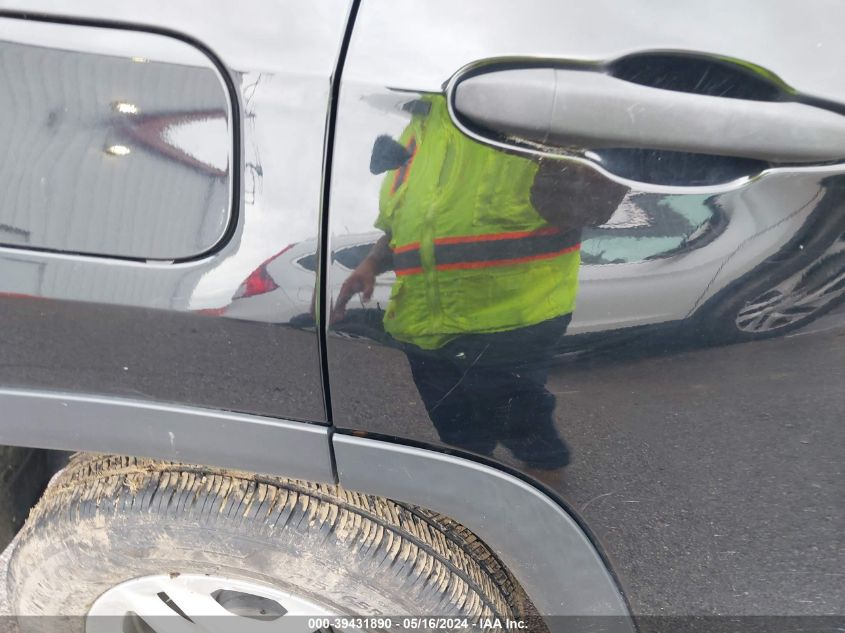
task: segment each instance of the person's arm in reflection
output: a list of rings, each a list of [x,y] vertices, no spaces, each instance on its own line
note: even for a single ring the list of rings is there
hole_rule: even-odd
[[[361,293],[364,301],[368,301],[372,296],[374,290],[376,276],[393,268],[393,253],[389,245],[391,238],[390,233],[386,233],[378,240],[369,253],[344,282],[341,288],[332,311],[332,323],[344,318],[347,304],[355,294]]]
[[[574,161],[551,158],[544,158],[539,160],[539,167],[532,186],[530,196],[533,207],[542,218],[551,225],[564,230],[579,229],[590,226],[598,226],[607,222],[630,189],[611,180],[592,167]]]

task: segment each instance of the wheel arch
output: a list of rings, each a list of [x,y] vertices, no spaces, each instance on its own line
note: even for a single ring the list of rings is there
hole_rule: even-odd
[[[602,617],[604,630],[629,633],[634,630],[624,598],[595,547],[575,520],[553,498],[511,474],[473,461],[440,452],[338,433],[326,426],[205,409],[98,396],[9,389],[0,389],[0,444],[64,450],[133,455],[302,479],[319,483],[337,483],[352,490],[418,506],[445,515],[472,531],[500,558],[553,631],[570,628],[562,617]]]
[[[334,433],[332,439],[339,483],[349,489],[418,505],[448,516],[468,528],[490,547],[519,582],[552,631],[568,629],[561,617],[601,617],[606,631],[634,631],[625,600],[603,561],[582,529],[558,503],[536,488],[505,472],[473,461],[442,453],[383,441]]]

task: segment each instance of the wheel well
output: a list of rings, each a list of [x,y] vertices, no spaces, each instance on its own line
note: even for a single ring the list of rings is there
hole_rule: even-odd
[[[63,451],[23,447],[0,445],[0,511],[0,551],[9,544],[23,524],[30,510],[37,502],[52,476],[62,468],[67,461],[70,454]]]
[[[628,608],[620,591],[594,546],[574,519],[556,502],[538,489],[503,471],[468,460],[437,452],[383,441],[335,433],[332,439],[339,483],[346,488],[431,509],[465,526],[486,543],[519,582],[542,616],[611,616],[622,631],[633,631]]]
[[[150,499],[149,495],[142,495],[138,480],[144,478],[172,484],[174,472],[178,482],[190,482],[227,479],[242,483],[226,489],[243,494],[243,498],[229,507],[236,514],[260,514],[259,507],[268,510],[268,487],[283,487],[305,497],[342,504],[345,509],[358,507],[362,517],[375,515],[374,508],[393,507],[389,515],[393,517],[406,516],[396,524],[430,526],[424,529],[412,529],[410,538],[419,538],[422,547],[441,539],[479,566],[501,591],[512,612],[523,624],[524,628],[535,633],[549,633],[549,629],[523,587],[490,546],[467,527],[447,515],[413,504],[359,492],[346,490],[340,485],[234,470],[199,464],[189,464],[136,457],[91,453],[70,453],[32,449],[24,449],[46,467],[41,472],[60,473],[53,481],[23,533],[29,537],[38,527],[58,499],[75,489],[78,495],[89,495],[88,488],[97,482],[108,480],[107,484],[98,483],[98,494],[110,491],[128,492]],[[208,503],[193,504],[187,501],[184,492],[170,496],[164,495],[183,509],[205,507]],[[440,535],[433,541],[425,541],[427,528]],[[199,494],[195,499],[206,498]]]

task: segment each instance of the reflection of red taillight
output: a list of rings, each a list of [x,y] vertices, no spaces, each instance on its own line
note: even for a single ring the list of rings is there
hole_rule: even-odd
[[[264,261],[261,265],[256,268],[239,287],[233,296],[233,300],[250,297],[266,293],[274,290],[280,288],[267,270],[267,266],[274,260],[294,246],[293,243],[278,253]]]
[[[237,299],[249,297],[269,292],[279,287],[268,273],[265,266],[267,264],[263,264],[259,268],[254,271],[249,276],[241,285],[236,292],[233,298]]]

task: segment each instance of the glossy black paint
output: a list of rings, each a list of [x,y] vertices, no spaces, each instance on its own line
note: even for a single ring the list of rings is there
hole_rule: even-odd
[[[436,447],[500,464],[554,493],[593,535],[617,575],[635,613],[660,615],[701,613],[818,615],[838,612],[842,605],[843,463],[842,400],[845,381],[845,313],[832,302],[784,333],[739,333],[733,323],[739,309],[777,281],[799,269],[806,284],[817,274],[841,297],[844,271],[841,250],[830,254],[831,244],[841,243],[844,219],[840,184],[832,182],[816,212],[786,245],[683,319],[663,324],[559,337],[564,328],[549,324],[496,335],[470,334],[433,353],[416,351],[378,332],[379,313],[352,315],[337,323],[329,344],[334,418],[338,431]],[[550,335],[533,336],[538,327],[549,327]]]
[[[282,324],[253,322],[200,314],[23,297],[1,297],[0,302],[0,328],[3,344],[0,384],[11,387],[86,394],[98,394],[167,403],[177,403],[305,421],[319,421],[324,416],[313,333]]]
[[[499,442],[492,459],[552,491],[594,536],[619,578],[636,614],[727,613],[810,614],[836,613],[841,606],[842,484],[841,390],[845,352],[845,313],[840,312],[792,337],[719,347],[686,349],[659,353],[634,353],[625,347],[603,350],[593,358],[568,359],[551,368],[547,388],[557,399],[557,430],[572,449],[571,464],[553,471],[531,468],[506,447],[509,441],[523,441],[523,436],[479,434],[474,440]],[[437,434],[414,387],[404,354],[384,348],[367,355],[367,368],[361,364],[365,342],[335,341],[335,365],[349,368],[335,384],[336,420],[348,419],[347,432],[365,430],[380,437],[431,444],[466,455],[466,445],[445,444]],[[389,398],[368,401],[373,386]],[[662,349],[677,347],[678,338],[660,343]],[[344,400],[355,405],[338,407]]]
[[[407,275],[407,248],[386,252],[381,232],[370,229],[380,210],[378,184],[388,177],[412,187],[429,167],[410,162],[377,140],[385,135],[398,140],[417,113],[407,104],[435,99],[453,86],[462,61],[483,69],[482,55],[536,54],[567,47],[550,26],[528,44],[521,39],[532,17],[491,15],[499,40],[460,16],[444,27],[427,11],[398,10],[419,27],[408,41],[385,28],[375,9],[364,4],[347,63],[351,77],[342,85],[334,160],[328,294],[336,313],[327,333],[334,427],[341,433],[434,448],[506,468],[554,495],[588,530],[617,577],[635,615],[841,615],[845,599],[841,580],[845,527],[845,433],[841,422],[845,393],[845,192],[840,165],[791,170],[712,157],[646,152],[581,152],[567,148],[537,148],[479,130],[465,129],[472,139],[504,153],[517,151],[542,164],[553,150],[603,175],[585,186],[596,198],[584,198],[577,180],[561,176],[558,199],[598,205],[612,198],[601,190],[623,183],[627,192],[610,221],[582,229],[580,287],[575,312],[540,323],[514,323],[495,332],[467,327],[444,344],[427,350],[386,333],[382,323],[402,307],[402,295],[390,297],[389,288]],[[741,67],[691,54],[685,67],[683,54],[598,60],[594,64],[663,88],[718,95],[720,89],[775,100],[786,87],[752,64]],[[458,149],[441,163],[440,192],[473,185]],[[394,213],[448,215],[462,210],[422,201]],[[501,295],[478,307],[479,316],[518,289],[503,282]],[[371,165],[387,166],[386,153],[398,161],[385,175]],[[435,247],[433,265],[450,264]],[[426,65],[413,65],[412,57],[428,54]],[[502,234],[509,220],[502,204]],[[617,15],[601,25],[612,31]],[[795,100],[814,97],[792,90]],[[531,196],[539,216],[548,217]]]
[[[201,21],[191,3],[155,7],[88,2],[69,8],[46,2],[4,6],[2,36],[20,47],[34,47],[53,60],[65,49],[75,51],[67,60],[83,59],[94,68],[128,67],[136,72],[97,75],[93,86],[58,73],[68,81],[51,98],[61,107],[77,105],[77,125],[114,124],[118,134],[106,164],[123,167],[129,182],[141,182],[144,196],[96,171],[80,173],[70,192],[78,197],[113,198],[119,221],[111,225],[94,215],[79,214],[70,225],[73,232],[112,236],[106,248],[67,247],[100,255],[46,252],[36,242],[0,248],[0,384],[10,387],[87,395],[120,396],[142,401],[191,405],[327,424],[313,303],[317,277],[315,270],[298,266],[277,285],[271,275],[282,253],[313,252],[319,230],[323,140],[332,74],[345,25],[345,14],[335,6],[302,11],[295,1],[282,4],[255,1],[239,7],[224,7]],[[224,164],[231,181],[211,173],[212,188],[199,196],[200,210],[217,210],[218,189],[231,187],[232,219],[222,237],[186,254],[142,249],[146,245],[161,247],[155,236],[178,237],[174,225],[186,217],[157,203],[156,195],[166,195],[169,177],[208,171],[188,156],[159,141],[177,142],[160,129],[162,121],[145,118],[157,103],[174,99],[162,61],[174,47],[191,50],[209,66],[204,73],[221,75],[231,98],[231,128],[225,142],[234,146]],[[68,163],[56,159],[54,146],[23,156],[6,156],[36,183],[51,181]],[[44,77],[23,75],[19,83],[5,88],[7,97],[40,102]],[[29,120],[23,106],[9,113],[8,129],[16,129],[13,113],[40,132],[50,128],[51,118]],[[5,207],[12,216],[28,210],[6,191]],[[148,236],[132,253],[109,247],[129,243],[140,235]],[[95,146],[90,152],[102,154],[112,146]],[[255,18],[264,16],[263,29],[256,28]],[[283,290],[268,297],[271,288]]]
[[[845,349],[845,315],[841,306],[845,217],[841,169],[836,166],[778,173],[717,191],[662,191],[649,185],[712,185],[749,175],[748,166],[692,157],[609,154],[595,161],[598,188],[615,182],[607,172],[645,181],[618,204],[616,221],[582,230],[581,290],[572,321],[560,314],[537,339],[531,331],[495,338],[495,356],[486,356],[492,341],[470,331],[447,360],[441,352],[419,354],[385,334],[382,323],[394,279],[387,270],[377,280],[372,303],[353,298],[344,314],[327,328],[327,367],[320,367],[314,315],[336,300],[344,282],[382,236],[371,226],[378,210],[378,177],[370,173],[373,143],[385,132],[398,137],[422,96],[438,95],[459,63],[433,81],[407,58],[423,59],[420,50],[386,53],[408,78],[397,90],[389,77],[366,78],[361,69],[379,58],[381,39],[359,41],[360,59],[340,93],[325,257],[319,248],[319,173],[332,52],[340,41],[341,27],[316,39],[312,28],[301,49],[327,57],[299,77],[310,56],[295,57],[264,74],[264,61],[278,58],[276,31],[252,51],[253,22],[232,17],[231,37],[218,45],[243,105],[243,189],[237,192],[240,214],[230,242],[216,256],[183,265],[130,263],[3,250],[0,307],[0,383],[6,386],[124,396],[326,423],[321,369],[329,373],[334,428],[340,433],[370,436],[452,452],[508,470],[554,495],[588,530],[614,570],[635,614],[841,614],[845,505],[842,465],[845,448],[842,420]],[[780,303],[791,323],[764,309],[780,285],[804,299],[826,293],[832,300],[810,306]],[[774,331],[736,328],[739,313],[757,305]],[[438,419],[439,400],[461,395],[454,424]],[[195,30],[198,38],[212,37],[182,8],[169,24]],[[127,4],[111,17],[145,23],[143,9]],[[711,251],[710,268],[690,272],[683,265]],[[326,260],[322,307],[315,291],[321,259]],[[675,297],[692,289],[695,301],[679,310]],[[482,48],[465,54],[467,63],[491,55]],[[501,414],[513,394],[523,403]],[[322,9],[317,25],[340,12]],[[273,23],[291,24],[291,10]]]

